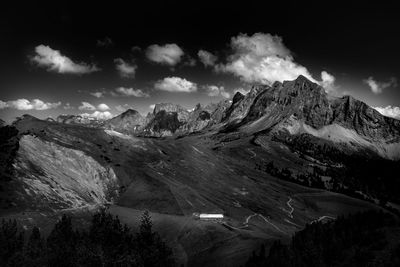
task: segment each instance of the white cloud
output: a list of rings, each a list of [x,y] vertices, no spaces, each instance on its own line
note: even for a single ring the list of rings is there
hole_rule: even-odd
[[[90,92],[90,96],[91,95],[97,98],[101,98],[104,97],[105,93],[105,91],[98,91],[96,92]]]
[[[228,72],[240,77],[243,81],[252,83],[255,82],[265,84],[271,84],[276,81],[292,80],[302,75],[314,82],[316,82],[306,68],[296,63],[289,49],[286,48],[282,41],[282,37],[261,33],[256,33],[251,36],[244,34],[240,34],[236,37],[231,38],[231,48],[233,52],[227,59],[227,63],[216,65],[215,68],[217,71]]]
[[[383,115],[388,117],[397,118],[395,119],[400,119],[400,108],[398,107],[392,106],[388,105],[390,106],[382,107],[374,107],[374,109],[375,109]]]
[[[322,71],[321,73],[321,77],[322,81],[320,83],[321,85],[325,90],[328,93],[336,95],[337,93],[337,87],[335,84],[335,82],[336,78],[331,74],[325,71]]]
[[[109,106],[104,103],[102,103],[98,105],[97,108],[98,110],[103,111],[110,110]]]
[[[212,97],[221,96],[225,98],[230,98],[230,93],[226,91],[224,87],[222,86],[219,87],[214,85],[207,85],[209,86],[205,86],[205,87],[207,91],[207,95]]]
[[[209,52],[205,50],[199,50],[197,54],[200,60],[206,67],[209,66],[214,66],[217,60],[217,57],[210,52]]]
[[[134,78],[136,73],[137,65],[129,63],[120,58],[118,58],[114,60],[115,66],[121,77],[126,78]]]
[[[140,46],[133,46],[131,49],[132,52],[140,52],[142,50]]]
[[[164,46],[156,45],[158,44],[153,44],[148,47],[146,51],[146,55],[148,59],[154,62],[166,65],[173,66],[174,66],[180,62],[182,57],[184,54],[183,50],[177,45],[175,44],[165,44]]]
[[[111,94],[115,96],[126,96],[143,97],[149,97],[150,95],[148,93],[144,92],[140,89],[136,89],[123,87],[118,87],[114,91],[113,90]]]
[[[111,38],[107,37],[105,37],[105,38],[97,40],[96,45],[100,47],[108,47],[113,45],[113,42]]]
[[[113,117],[112,113],[111,113],[108,111],[100,112],[102,111],[95,111],[92,113],[87,113],[79,114],[83,117],[94,118],[100,120],[104,120],[111,119]]]
[[[370,88],[373,93],[375,94],[379,94],[383,92],[383,90],[389,87],[397,87],[397,80],[395,77],[391,77],[389,81],[385,82],[380,82],[376,81],[371,75],[371,77],[367,77],[369,78],[362,81],[367,84]]]
[[[87,102],[81,102],[81,106],[78,107],[79,110],[96,110],[96,107],[93,105]]]
[[[187,56],[187,58],[185,62],[184,61],[184,65],[188,66],[193,67],[196,65],[196,60],[193,58],[189,56]]]
[[[18,100],[14,100],[5,102],[0,100],[0,109],[9,108],[20,110],[46,110],[50,109],[57,108],[61,105],[61,102],[49,103],[51,102],[43,102],[42,100],[38,99],[34,99],[30,101],[26,99],[16,99]]]
[[[1,100],[0,101],[0,110],[3,109],[7,108],[8,106],[9,105],[5,102]]]
[[[60,73],[85,74],[101,70],[94,65],[90,65],[82,62],[80,63],[75,63],[69,58],[61,54],[60,51],[52,49],[48,46],[40,45],[35,48],[35,56],[31,57],[31,60],[41,67],[48,68],[46,70]]]
[[[183,78],[175,77],[167,77],[155,83],[154,87],[159,90],[171,92],[186,92],[188,93],[197,91],[197,84],[189,81]]]
[[[74,107],[69,104],[71,103],[66,103],[63,108],[66,110],[74,109]]]

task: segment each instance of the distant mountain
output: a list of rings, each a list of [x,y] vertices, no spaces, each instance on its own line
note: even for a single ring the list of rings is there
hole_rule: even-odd
[[[55,121],[59,123],[69,124],[80,125],[84,125],[90,127],[102,127],[104,124],[105,120],[100,120],[96,118],[92,117],[85,116],[79,115],[72,115],[64,114],[58,116]]]
[[[196,132],[218,129],[222,133],[239,133],[247,135],[256,135],[259,141],[267,136],[287,143],[294,138],[298,141],[301,136],[303,141],[308,139],[312,142],[321,142],[329,146],[341,146],[345,152],[349,154],[362,152],[366,155],[394,159],[400,159],[400,121],[392,118],[386,117],[364,103],[350,96],[334,97],[327,94],[322,87],[303,76],[299,76],[295,81],[275,82],[272,86],[254,85],[246,96],[237,91],[232,100],[224,100],[216,104],[211,104],[205,107],[198,105],[190,112],[179,105],[168,103],[156,104],[153,112],[144,117],[136,111],[131,109],[107,121],[102,121],[77,115],[60,115],[56,121],[67,124],[76,124],[111,129],[127,134],[158,137],[167,136],[182,136]]]
[[[124,133],[133,134],[141,132],[146,123],[146,119],[138,112],[135,110],[129,109],[117,116],[105,122],[104,127],[108,128]]]
[[[246,97],[238,97],[237,101],[232,104],[230,114],[238,113],[237,117],[243,116],[242,120],[233,120],[224,127],[224,132],[238,131],[255,134],[268,131],[276,135],[289,136],[307,135],[333,143],[339,143],[356,152],[360,150],[369,150],[385,158],[400,159],[400,121],[392,118],[386,117],[364,103],[349,96],[338,98],[329,96],[322,87],[310,81],[303,76],[299,76],[295,81],[275,82],[272,87],[266,87],[259,91],[253,101],[245,101]]]

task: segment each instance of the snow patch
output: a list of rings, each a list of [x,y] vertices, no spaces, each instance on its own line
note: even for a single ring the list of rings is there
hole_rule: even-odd
[[[122,133],[112,130],[104,130],[107,134],[111,136],[115,136],[123,139],[132,139],[132,137],[128,135],[126,135]]]

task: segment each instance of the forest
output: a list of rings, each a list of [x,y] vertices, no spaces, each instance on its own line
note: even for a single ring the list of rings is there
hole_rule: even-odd
[[[280,267],[347,266],[400,266],[400,226],[398,217],[382,211],[367,211],[345,216],[341,216],[337,220],[329,222],[316,222],[308,225],[302,230],[296,233],[287,245],[279,240],[275,241],[267,254],[264,244],[257,251],[253,251],[248,260],[245,267],[268,266]]]
[[[34,227],[31,231],[23,231],[15,220],[2,220],[0,228],[0,266],[56,266],[60,267],[81,266],[168,266],[175,266],[171,249],[165,244],[158,233],[153,231],[151,218],[147,210],[143,213],[138,231],[136,233],[125,224],[120,223],[119,218],[108,214],[104,209],[92,215],[90,227],[84,230],[75,230],[70,216],[65,215],[56,223],[48,236],[44,236],[38,227]]]

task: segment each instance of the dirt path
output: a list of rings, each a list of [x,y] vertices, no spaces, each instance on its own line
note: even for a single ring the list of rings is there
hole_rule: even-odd
[[[253,150],[249,149],[247,150],[252,154],[251,158],[255,158],[257,155]]]
[[[287,212],[289,217],[292,218],[293,218],[294,207],[290,204],[293,200],[290,196],[289,199],[286,203],[289,208],[289,210],[283,208],[284,211]]]

